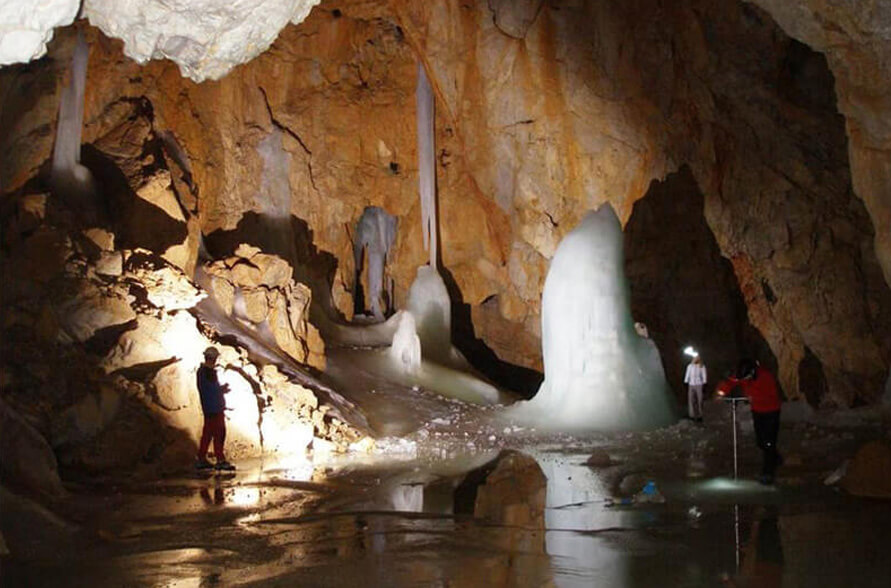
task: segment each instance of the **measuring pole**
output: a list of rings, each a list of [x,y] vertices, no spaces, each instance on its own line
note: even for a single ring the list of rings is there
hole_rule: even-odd
[[[736,413],[737,403],[735,399],[731,399],[732,411],[733,442],[734,472],[734,480],[738,480],[738,461],[737,438],[737,432]]]

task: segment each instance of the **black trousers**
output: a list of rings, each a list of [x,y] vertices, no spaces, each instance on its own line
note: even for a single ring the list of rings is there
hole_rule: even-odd
[[[763,456],[762,475],[773,476],[778,465],[781,459],[777,449],[777,439],[779,431],[780,419],[780,410],[770,412],[752,412],[754,428],[758,447],[761,449]]]

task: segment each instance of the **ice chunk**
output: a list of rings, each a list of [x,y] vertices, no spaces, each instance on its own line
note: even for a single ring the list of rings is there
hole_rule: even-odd
[[[420,368],[421,362],[421,343],[416,331],[414,318],[410,311],[402,311],[398,326],[390,350],[390,354],[398,363],[404,372],[409,373],[415,372]]]
[[[95,189],[94,181],[89,170],[80,163],[81,142],[84,111],[84,101],[86,73],[89,49],[82,32],[79,31],[73,55],[69,81],[63,89],[61,95],[55,143],[53,151],[51,174],[53,192],[67,201],[82,212],[93,210],[92,202]]]
[[[545,283],[542,302],[542,338],[545,379],[535,398],[507,410],[508,417],[552,430],[612,430],[652,428],[671,424],[676,418],[658,351],[653,341],[637,335],[631,315],[628,290],[623,268],[623,237],[619,220],[611,207],[607,203],[585,217],[579,225],[563,239],[554,256]]]
[[[434,124],[434,95],[422,63],[419,61],[416,93],[419,170],[419,185],[424,245],[429,252],[430,266],[436,268],[437,250],[437,233],[435,178]]]
[[[354,242],[354,256],[356,272],[356,278],[355,283],[358,285],[362,269],[363,251],[367,251],[368,263],[368,284],[369,288],[368,297],[373,315],[379,320],[384,320],[384,310],[381,306],[381,301],[383,290],[384,271],[389,251],[395,240],[397,224],[397,219],[381,208],[372,206],[365,208],[358,222]]]

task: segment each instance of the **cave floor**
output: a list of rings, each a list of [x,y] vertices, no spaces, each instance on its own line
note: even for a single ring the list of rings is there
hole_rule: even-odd
[[[71,486],[70,533],[37,541],[31,558],[2,558],[2,585],[197,586],[231,585],[332,586],[886,586],[891,573],[891,501],[853,497],[823,482],[864,440],[886,435],[887,420],[865,420],[833,425],[785,423],[780,444],[786,459],[775,486],[763,487],[752,480],[760,459],[744,418],[740,442],[740,480],[734,480],[730,429],[726,405],[710,403],[704,427],[685,421],[661,431],[586,437],[548,436],[478,425],[460,432],[447,417],[404,438],[381,441],[373,454],[243,462],[233,475],[183,475],[150,481],[116,480]],[[493,459],[505,447],[533,456],[548,479],[543,527],[499,525],[465,514],[454,514],[456,483],[469,471]],[[652,479],[666,502],[623,505],[610,500],[631,496]],[[584,463],[598,449],[610,456],[612,464],[593,468]]]

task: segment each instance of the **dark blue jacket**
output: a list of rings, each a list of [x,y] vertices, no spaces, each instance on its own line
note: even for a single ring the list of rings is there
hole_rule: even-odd
[[[198,369],[197,374],[197,385],[199,392],[202,409],[205,415],[216,415],[224,412],[226,406],[224,394],[220,383],[219,383],[215,369],[209,367],[205,365],[201,365]]]

